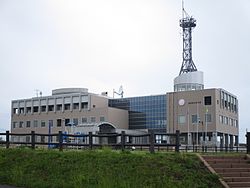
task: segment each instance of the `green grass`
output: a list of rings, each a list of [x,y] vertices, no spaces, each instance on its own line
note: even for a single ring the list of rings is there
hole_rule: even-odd
[[[34,187],[35,188],[56,187],[60,188],[69,187],[69,188],[76,187],[121,188],[147,188],[190,187],[194,188],[207,187],[222,187],[219,183],[217,176],[209,173],[195,155],[190,154],[166,153],[160,153],[152,154],[140,152],[119,152],[106,149],[99,151],[67,151],[61,152],[57,151],[45,150],[15,149],[0,149],[0,184],[6,184],[15,185],[28,188]]]

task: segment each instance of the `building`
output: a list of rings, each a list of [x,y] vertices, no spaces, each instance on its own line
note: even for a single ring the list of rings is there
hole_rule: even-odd
[[[186,14],[186,12],[183,8],[183,17],[180,21],[180,25],[183,30],[183,62],[179,74],[174,80],[174,92],[165,93],[167,94],[114,99],[108,97],[106,93],[99,95],[91,93],[85,88],[66,88],[53,90],[51,96],[30,98],[12,101],[11,128],[11,132],[16,133],[26,133],[32,130],[41,133],[55,132],[67,130],[67,125],[71,124],[81,128],[83,133],[89,129],[81,125],[97,124],[99,125],[92,130],[101,129],[100,126],[109,125],[112,131],[121,129],[125,130],[144,131],[148,131],[152,130],[156,133],[173,133],[177,130],[181,131],[182,144],[195,144],[199,145],[204,144],[210,145],[231,146],[238,145],[239,135],[239,129],[238,100],[236,96],[222,89],[204,89],[203,72],[198,71],[192,59],[192,30],[196,25],[196,20]],[[156,135],[156,142],[169,142],[166,137],[160,135]],[[123,91],[119,94],[123,97]]]
[[[201,144],[223,146],[231,146],[238,145],[238,137],[239,133],[238,120],[238,102],[237,97],[222,89],[205,89],[203,90],[185,91],[168,93],[168,113],[167,132],[173,133],[179,129],[182,134],[182,142],[189,145],[194,144]]]
[[[108,107],[108,97],[104,95],[99,95],[93,94],[88,92],[88,89],[84,88],[65,88],[53,90],[51,96],[44,96],[31,98],[27,99],[15,100],[12,101],[11,125],[11,132],[16,133],[29,133],[33,131],[46,134],[50,132],[58,133],[58,131],[66,131],[67,125],[72,124],[76,125],[81,124],[90,124],[104,122],[108,122],[115,125],[122,129],[128,129],[128,111],[116,108]]]

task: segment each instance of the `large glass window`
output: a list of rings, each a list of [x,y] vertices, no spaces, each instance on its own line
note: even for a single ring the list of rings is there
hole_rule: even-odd
[[[109,102],[109,106],[126,110],[128,110],[129,114],[129,128],[132,129],[154,129],[157,133],[157,131],[162,132],[166,132],[166,128],[167,118],[166,116],[167,112],[166,106],[167,108],[167,99],[166,95],[156,95],[154,96],[135,97],[131,98],[115,99],[110,99]]]

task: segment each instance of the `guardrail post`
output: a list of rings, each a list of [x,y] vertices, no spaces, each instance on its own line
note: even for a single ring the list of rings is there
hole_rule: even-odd
[[[153,130],[151,130],[150,133],[149,141],[150,145],[149,149],[150,153],[154,153],[156,151],[154,151],[155,137]]]
[[[35,131],[31,131],[31,148],[34,149],[35,149]]]
[[[121,134],[121,150],[124,151],[125,149],[125,131],[122,131]]]
[[[59,131],[59,151],[62,151],[63,149],[63,136],[62,131]]]
[[[178,130],[176,130],[176,144],[175,151],[178,152],[179,152],[180,140],[180,131]]]
[[[6,148],[8,149],[10,145],[10,140],[9,137],[10,139],[9,135],[9,131],[6,131]]]
[[[247,132],[246,137],[247,141],[246,139],[247,150],[247,153],[250,153],[250,132]]]
[[[92,132],[89,132],[89,149],[92,150],[93,144],[93,137]]]

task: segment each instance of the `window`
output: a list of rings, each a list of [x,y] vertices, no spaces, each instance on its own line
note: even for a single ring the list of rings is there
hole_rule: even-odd
[[[228,124],[228,117],[224,117],[224,122],[227,126]]]
[[[70,110],[70,104],[64,104],[64,110]]]
[[[49,105],[48,107],[48,111],[54,111],[54,105]]]
[[[19,128],[23,128],[23,126],[24,122],[22,121],[20,121],[19,124]]]
[[[65,119],[65,126],[68,126],[70,122],[70,119]]]
[[[26,126],[28,129],[31,125],[31,122],[30,121],[26,121]]]
[[[26,142],[29,143],[31,139],[30,140],[30,136],[26,136]]]
[[[24,114],[24,108],[20,108],[19,111],[20,109],[20,114]]]
[[[192,115],[192,123],[198,123],[198,119],[197,114],[196,115]]]
[[[73,105],[73,109],[76,110],[80,109],[79,108],[79,103],[74,103]]]
[[[73,120],[73,124],[76,125],[78,125],[78,118],[74,118]]]
[[[233,126],[233,119],[231,118],[229,118],[229,125],[232,126]]]
[[[13,128],[16,128],[17,126],[17,122],[13,122]]]
[[[82,118],[82,123],[85,124],[83,123],[87,123],[87,118],[85,117]]]
[[[96,118],[95,117],[91,117],[91,123],[95,123],[96,122]]]
[[[41,127],[45,127],[46,126],[46,122],[45,121],[41,121]]]
[[[204,99],[204,104],[207,105],[211,105],[212,104],[211,97],[212,96],[205,96]]]
[[[29,114],[31,113],[31,107],[26,107],[26,113]]]
[[[61,119],[57,119],[57,127],[61,127],[62,121]]]
[[[181,124],[185,124],[186,122],[186,116],[184,115],[179,115],[178,118],[178,123]]]
[[[13,108],[13,112],[14,114],[18,114],[18,108]]]
[[[105,121],[105,117],[103,116],[100,117],[100,122],[104,122]]]
[[[48,122],[49,127],[53,127],[53,120],[49,120],[49,124]]]
[[[220,115],[219,118],[220,123],[223,124],[224,123],[224,119],[223,116]]]
[[[46,106],[41,106],[41,112],[46,112]]]
[[[57,111],[61,111],[62,109],[62,104],[58,104],[57,106],[56,104],[56,109]]]
[[[211,114],[205,114],[205,122],[211,123],[212,121],[212,119]]]
[[[86,102],[82,102],[81,105],[81,109],[87,109],[88,107],[88,103]]]
[[[36,120],[34,120],[33,125],[34,127],[38,127],[38,121]]]
[[[34,106],[33,108],[33,112],[36,113],[38,112],[39,108],[38,106]]]
[[[41,143],[45,143],[45,136],[41,136]]]

